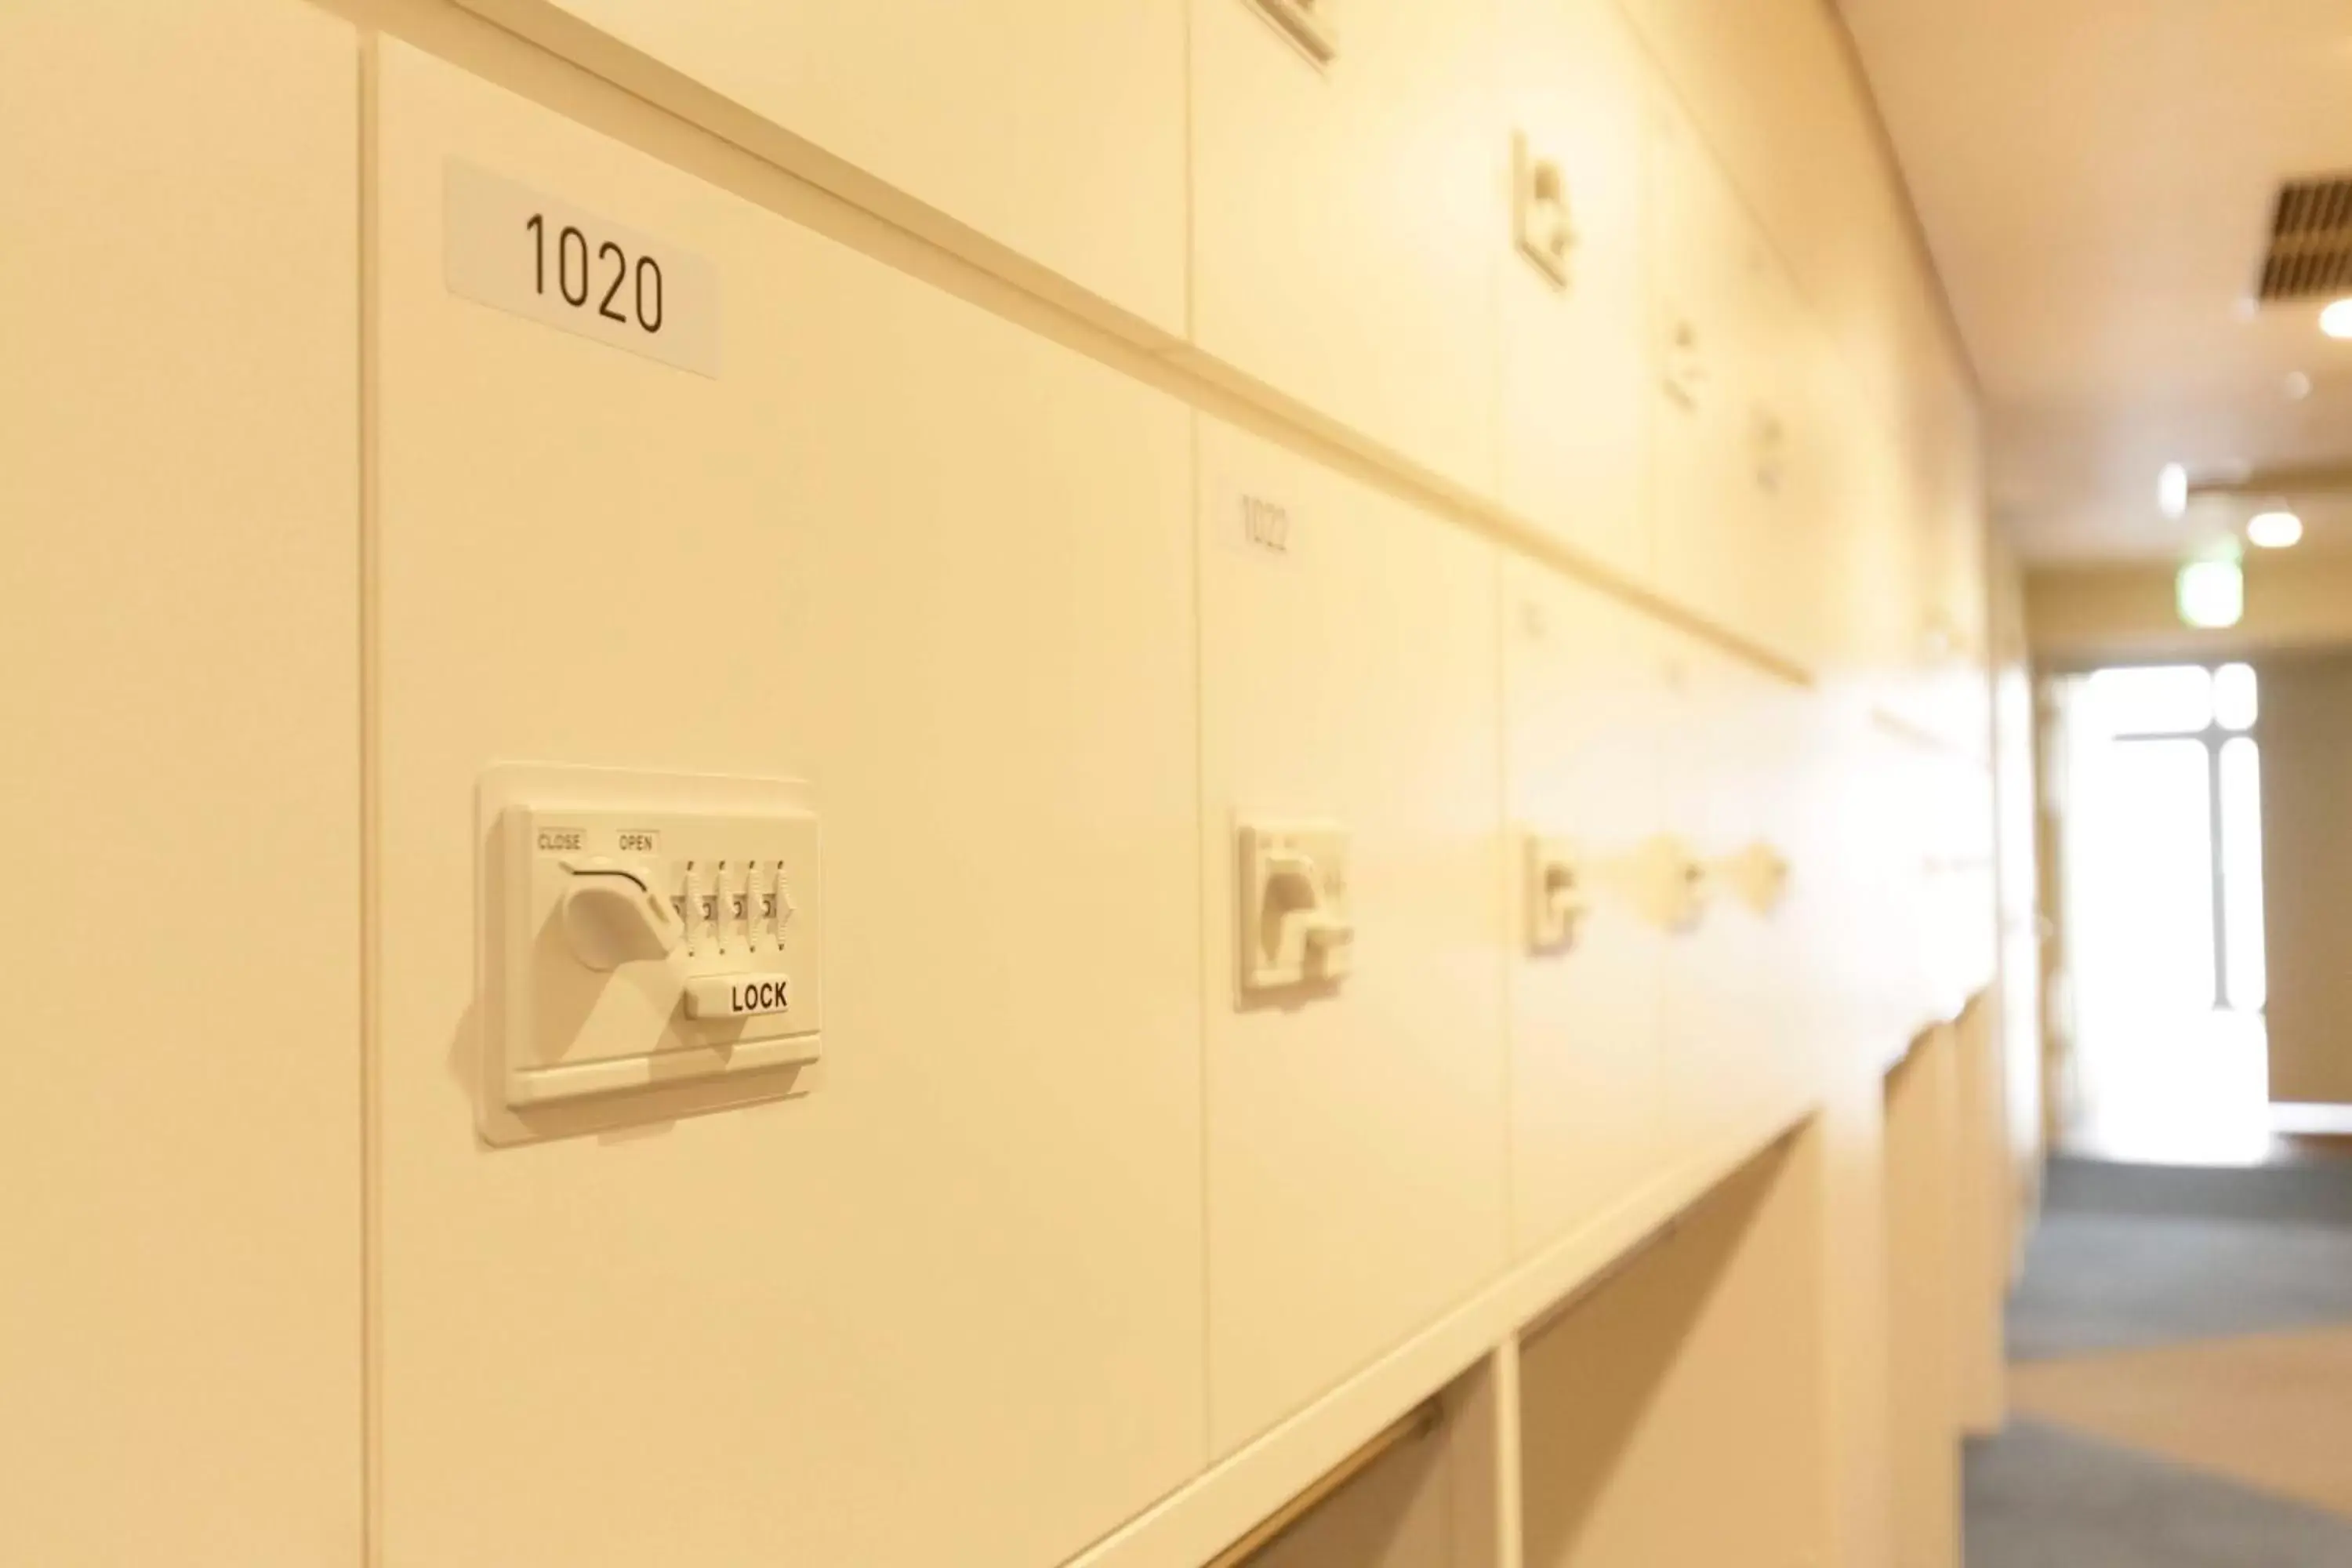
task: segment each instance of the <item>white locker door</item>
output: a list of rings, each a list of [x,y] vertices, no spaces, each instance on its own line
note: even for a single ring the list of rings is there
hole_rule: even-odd
[[[11,303],[0,363],[1,797],[12,845],[0,1184],[0,1559],[27,1564],[206,1563],[278,1568],[357,1564],[361,1545],[358,51],[352,27],[294,0],[190,0],[167,6],[27,0],[0,8],[0,296]]]
[[[1191,6],[1192,343],[1205,353],[1483,494],[1495,484],[1496,271],[1511,245],[1507,179],[1510,152],[1498,80],[1492,0],[1194,0]],[[1322,63],[1273,20],[1273,12],[1312,12],[1329,21],[1334,53]]]
[[[1713,1151],[1725,1139],[1759,1134],[1797,1109],[1806,1059],[1791,986],[1796,973],[1784,934],[1791,928],[1788,890],[1772,899],[1757,888],[1755,855],[1789,858],[1790,847],[1781,826],[1789,691],[1777,679],[1686,637],[1670,637],[1664,679],[1679,699],[1670,711],[1666,788],[1669,830],[1705,869],[1703,910],[1671,944],[1665,1010],[1672,1136],[1682,1152]],[[1806,868],[1789,862],[1786,879],[1791,889]]]
[[[1558,278],[1511,244],[1501,278],[1499,495],[1506,504],[1634,582],[1648,583],[1654,566],[1648,463],[1653,400],[1635,392],[1654,381],[1648,323],[1648,247],[1645,156],[1650,85],[1639,49],[1606,0],[1503,0],[1502,56],[1514,135],[1522,150],[1514,165],[1515,202],[1534,200],[1537,234],[1548,217],[1535,188],[1546,164],[1556,175],[1568,235]]]
[[[1659,660],[1653,629],[1630,609],[1531,563],[1512,563],[1506,572],[1505,689],[1507,819],[1514,839],[1513,956],[1509,964],[1514,1252],[1525,1258],[1633,1192],[1666,1161],[1662,1009],[1666,938],[1631,880],[1641,850],[1663,827]],[[1566,861],[1572,900],[1584,910],[1563,942],[1537,928],[1545,871],[1558,876]]]
[[[1014,5],[967,4],[967,0],[549,0],[551,5],[809,143],[814,151],[781,154],[793,168],[836,189],[845,184],[832,160],[892,187],[1171,334],[1183,331],[1185,304],[1185,0],[1058,0]],[[505,0],[463,1],[524,32],[545,27],[548,6]],[[890,215],[888,198],[860,193]]]
[[[1655,348],[1660,386],[1654,467],[1657,502],[1657,579],[1661,591],[1736,635],[1789,658],[1801,658],[1813,648],[1829,575],[1822,561],[1822,458],[1814,452],[1814,331],[1809,314],[1772,247],[1707,147],[1678,112],[1662,105],[1654,113],[1652,193],[1656,258]]]
[[[1224,426],[1201,422],[1203,784],[1206,921],[1212,1412],[1214,1448],[1224,1454],[1330,1388],[1494,1276],[1506,1258],[1506,1062],[1500,1015],[1503,954],[1498,705],[1497,560],[1492,548],[1462,531]],[[1353,924],[1346,976],[1336,984],[1240,994],[1243,944],[1287,929],[1275,898],[1244,898],[1238,872],[1241,829],[1318,823],[1349,837],[1340,871]]]
[[[1742,223],[1738,374],[1743,448],[1728,546],[1739,574],[1738,596],[1729,607],[1738,629],[1783,658],[1808,664],[1830,651],[1822,646],[1822,626],[1829,618],[1830,588],[1827,476],[1820,426],[1826,414],[1820,396],[1821,360],[1832,352],[1801,294],[1760,227],[1751,220]]]
[[[1650,144],[1651,244],[1656,259],[1652,310],[1655,424],[1653,444],[1656,582],[1661,592],[1682,605],[1739,632],[1746,563],[1738,551],[1738,523],[1748,483],[1746,360],[1738,337],[1744,317],[1743,223],[1736,195],[1689,123],[1661,97],[1653,109]]]
[[[1189,416],[1160,395],[445,64],[390,42],[381,55],[381,834],[383,1560],[390,1568],[495,1563],[1034,1565],[1059,1562],[1181,1483],[1204,1463],[1198,801]],[[811,781],[823,836],[823,1058],[794,1099],[592,1135],[495,1149],[478,1140],[475,790],[486,767],[520,761]],[[627,231],[669,260],[671,318],[717,325],[707,375],[458,296],[444,280],[447,191],[468,167]],[[530,243],[517,211],[458,246]]]

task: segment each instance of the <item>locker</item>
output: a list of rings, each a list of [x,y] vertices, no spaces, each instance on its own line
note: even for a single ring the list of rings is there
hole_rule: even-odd
[[[1188,416],[1159,395],[426,56],[386,43],[380,84],[381,1163],[383,1561],[391,1567],[526,1562],[1058,1563],[1196,1472],[1204,1460],[1198,820]],[[823,1059],[787,1100],[497,1149],[478,1138],[475,792],[487,767],[515,762],[807,781],[824,842]],[[715,330],[706,374],[460,296],[444,279],[452,169],[470,166],[633,234],[669,263],[671,317]],[[473,238],[527,244],[520,221]]]
[[[1527,563],[1507,566],[1505,689],[1507,822],[1513,836],[1517,928],[1508,971],[1511,1054],[1514,1253],[1524,1258],[1628,1196],[1662,1170],[1666,1159],[1663,1008],[1667,936],[1630,882],[1643,847],[1665,829],[1659,709],[1664,693],[1654,632],[1617,603]],[[1542,840],[1569,850],[1565,890],[1584,910],[1563,939],[1541,942],[1533,926],[1544,897]]]
[[[1937,960],[1930,951],[1936,879],[1930,869],[1937,854],[1923,803],[1934,799],[1933,752],[1916,736],[1874,721],[1869,731],[1866,788],[1873,804],[1871,837],[1877,843],[1880,869],[1865,939],[1881,960],[1882,981],[1875,991],[1878,1022],[1874,1034],[1884,1062],[1898,1059],[1916,1036],[1951,1005],[1938,982]]]
[[[1822,1338],[1822,1158],[1818,1133],[1774,1148],[1725,1182],[1625,1268],[1521,1340],[1521,1454],[1527,1568],[1604,1568],[1612,1564],[1793,1563],[1826,1561],[1828,1463],[1824,1432],[1827,1348]]]
[[[1500,289],[1498,494],[1507,505],[1633,581],[1648,584],[1654,565],[1648,483],[1649,398],[1628,394],[1653,382],[1648,327],[1645,149],[1651,88],[1640,53],[1611,6],[1599,0],[1504,0],[1499,32],[1511,131],[1523,151],[1514,168],[1515,202],[1536,201],[1544,164],[1552,166],[1569,232],[1560,278],[1516,250],[1505,258]]]
[[[1664,797],[1670,833],[1696,868],[1701,895],[1696,915],[1668,942],[1664,1027],[1669,1079],[1669,1138],[1683,1154],[1713,1148],[1724,1138],[1757,1134],[1802,1109],[1811,1079],[1810,1041],[1804,1032],[1796,901],[1817,868],[1793,859],[1788,802],[1795,692],[1775,679],[1685,636],[1662,633],[1664,680],[1667,689]],[[1769,885],[1772,861],[1780,862],[1786,880],[1777,891]]]
[[[164,7],[37,0],[0,11],[0,192],[10,214],[0,285],[14,302],[0,374],[0,505],[9,595],[0,623],[0,795],[11,832],[10,1004],[0,1084],[10,1111],[1,1207],[0,1555],[25,1563],[228,1562],[265,1568],[357,1567],[361,1541],[361,1299],[357,46],[352,27],[293,0],[202,0]]]
[[[1657,262],[1654,306],[1656,575],[1662,592],[1735,634],[1793,659],[1811,652],[1826,590],[1818,555],[1822,481],[1815,363],[1825,352],[1780,259],[1709,152],[1678,113],[1661,105],[1653,115],[1653,238]]]
[[[1850,663],[1850,647],[1838,626],[1842,588],[1833,556],[1840,546],[1851,435],[1841,420],[1845,375],[1837,342],[1776,257],[1760,281],[1769,311],[1768,356],[1759,372],[1763,415],[1772,443],[1764,458],[1771,482],[1751,492],[1759,553],[1756,584],[1763,593],[1759,619],[1761,638],[1770,649],[1811,671],[1835,671]]]
[[[1929,975],[1932,1016],[1944,1021],[1957,1017],[1969,998],[1993,983],[1996,976],[2000,922],[1995,884],[1992,783],[1990,766],[1965,754],[1938,753],[1925,761],[1925,787],[1917,803],[1926,847],[1922,964]]]
[[[1070,0],[1011,6],[975,6],[949,0],[745,5],[723,0],[553,0],[562,10],[835,157],[1172,334],[1185,327],[1185,0],[1129,0],[1113,6]],[[466,0],[494,16],[529,29],[532,10],[509,0]]]
[[[1204,419],[1200,424],[1203,855],[1206,862],[1210,1355],[1213,1448],[1225,1454],[1340,1381],[1492,1278],[1506,1258],[1506,1064],[1501,1018],[1503,897],[1496,556],[1467,534],[1231,428]],[[1337,835],[1352,939],[1343,977],[1244,996],[1239,960],[1287,914],[1266,896],[1244,900],[1238,841],[1244,829],[1313,823]],[[1273,511],[1283,519],[1281,551],[1253,522]]]
[[[1192,342],[1202,352],[1465,486],[1489,494],[1496,479],[1496,268],[1511,243],[1507,174],[1511,152],[1497,84],[1492,0],[1422,0],[1363,5],[1339,0],[1198,0],[1192,5]],[[1271,16],[1303,10],[1328,18],[1337,51],[1320,63]]]

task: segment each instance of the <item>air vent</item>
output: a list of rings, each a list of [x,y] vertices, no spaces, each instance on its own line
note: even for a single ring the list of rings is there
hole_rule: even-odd
[[[2352,173],[2289,182],[2281,188],[2276,204],[2269,247],[2263,263],[2259,297],[2265,301],[2291,300],[2321,296],[2352,296]]]

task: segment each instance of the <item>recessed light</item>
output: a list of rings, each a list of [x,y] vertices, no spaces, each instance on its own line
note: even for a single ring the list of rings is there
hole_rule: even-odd
[[[2335,339],[2352,339],[2352,297],[2336,300],[2322,310],[2319,319],[2320,328],[2325,334]]]
[[[2158,492],[2158,505],[2165,518],[2177,521],[2186,515],[2189,500],[2189,479],[2185,467],[2179,463],[2167,464],[2160,473]]]
[[[2267,549],[2284,549],[2296,544],[2304,535],[2304,525],[2299,516],[2291,510],[2274,510],[2256,514],[2246,525],[2246,538],[2254,545]]]
[[[2294,401],[2302,401],[2308,398],[2313,389],[2312,379],[2305,372],[2296,371],[2288,374],[2284,379],[2283,391],[2287,399]]]

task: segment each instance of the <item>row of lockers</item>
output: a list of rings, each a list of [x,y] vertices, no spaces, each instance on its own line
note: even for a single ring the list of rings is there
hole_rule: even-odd
[[[28,879],[57,891],[18,1022],[57,1049],[17,1058],[6,1087],[55,1201],[11,1213],[8,1251],[49,1258],[5,1373],[26,1432],[2,1509],[48,1557],[142,1556],[200,1535],[239,1561],[331,1562],[358,1537],[363,1473],[384,1563],[711,1561],[1056,1563],[1711,1138],[1796,1116],[1832,1053],[1896,1047],[1939,1004],[1923,975],[1931,894],[1921,772],[1968,789],[1969,769],[1358,479],[1341,476],[431,56],[287,0],[205,0],[156,18],[58,6],[10,18],[8,180],[43,220],[9,256],[29,299],[3,482],[28,528],[19,664],[54,676],[11,691]],[[492,1150],[475,1136],[481,1029],[474,788],[493,763],[529,760],[811,779],[826,833],[826,1060],[801,1098],[630,1132]],[[1345,984],[1290,1006],[1235,1005],[1235,828],[1260,816],[1345,825],[1358,942]],[[1531,952],[1521,878],[1528,833],[1570,840],[1596,872],[1674,841],[1713,893],[1695,926],[1668,930],[1607,879],[1574,944]],[[474,174],[611,226],[631,287],[573,307],[567,230],[461,227]],[[131,884],[190,917],[142,962],[172,1015],[119,1005],[121,892]],[[1739,870],[1787,865],[1783,897],[1740,898]],[[474,244],[514,246],[484,286]],[[1242,500],[1281,509],[1279,550]],[[126,211],[172,243],[125,245]]]
[[[1507,1268],[1701,1148],[1801,1112],[1829,1040],[1906,1035],[1836,955],[1879,912],[1856,907],[1890,844],[1806,776],[1836,751],[1830,705],[1392,497],[1229,426],[435,60],[388,47],[378,97],[383,1164],[386,1475],[402,1554],[424,1562],[492,1542],[586,1560],[679,1550],[682,1516],[715,1561],[765,1541],[809,1560],[1052,1562],[1303,1406]],[[826,1062],[813,1093],[628,1145],[477,1146],[466,1075],[477,975],[469,791],[485,766],[517,758],[814,780],[827,842]],[[447,169],[489,168],[709,258],[728,286],[725,369],[704,380],[454,298],[444,279]],[[1243,1005],[1233,979],[1255,915],[1235,882],[1240,827],[1297,819],[1345,829],[1354,933],[1349,974],[1327,992]],[[1528,950],[1521,855],[1528,832],[1570,838],[1597,874],[1675,839],[1714,892],[1690,930],[1669,930],[1601,873],[1592,918],[1565,952]],[[801,1477],[788,1515],[721,1504],[741,1468]],[[626,1436],[690,1407],[706,1450],[654,1463]],[[1789,863],[1786,896],[1738,896],[1758,852]],[[515,1450],[546,1460],[483,1497],[483,1464]],[[496,1363],[519,1394],[486,1411],[471,1368]],[[659,1333],[680,1300],[731,1305]],[[957,1507],[893,1510],[910,1490]]]
[[[1934,346],[1916,353],[1917,394],[1889,401],[1858,376],[1610,0],[1150,0],[1120,7],[1024,6],[982,18],[938,0],[746,9],[717,0],[564,0],[557,7],[468,1],[742,137],[793,167],[884,205],[903,192],[999,246],[1050,268],[1143,321],[1178,359],[1259,387],[1507,509],[1598,563],[1794,662],[1881,667],[1887,703],[1915,707],[1963,744],[1981,750],[1980,715],[1912,689],[1920,671],[1983,654],[1968,398]],[[592,47],[550,18],[582,21],[635,54]],[[668,73],[722,96],[732,109],[712,111]]]

